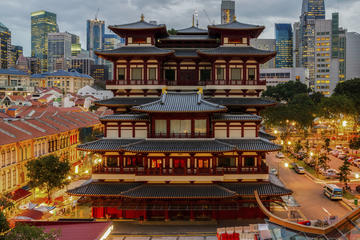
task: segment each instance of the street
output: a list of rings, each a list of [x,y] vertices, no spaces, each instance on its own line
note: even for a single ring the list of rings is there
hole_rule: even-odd
[[[293,196],[300,205],[299,209],[304,215],[308,220],[322,219],[326,218],[330,215],[334,215],[341,218],[350,211],[337,201],[332,201],[323,195],[323,185],[315,183],[305,175],[301,175],[296,173],[293,169],[285,168],[284,163],[284,159],[279,159],[275,157],[275,153],[271,153],[267,155],[267,161],[271,168],[279,169],[278,168],[280,165],[279,171],[279,175],[280,179],[285,185],[285,186],[293,191]]]

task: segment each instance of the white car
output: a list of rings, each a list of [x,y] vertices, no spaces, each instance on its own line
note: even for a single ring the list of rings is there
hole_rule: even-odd
[[[282,152],[278,152],[276,155],[277,158],[284,158],[285,157],[283,153]]]
[[[269,173],[274,175],[278,175],[278,173],[277,169],[273,168],[271,168],[269,172]]]
[[[338,171],[335,169],[329,169],[325,171],[324,174],[325,176],[330,177],[336,177],[338,175]]]

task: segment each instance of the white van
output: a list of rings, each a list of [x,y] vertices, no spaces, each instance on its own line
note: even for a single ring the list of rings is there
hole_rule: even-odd
[[[324,195],[328,197],[329,199],[334,200],[341,200],[343,196],[343,192],[341,188],[334,184],[326,184],[324,187]]]

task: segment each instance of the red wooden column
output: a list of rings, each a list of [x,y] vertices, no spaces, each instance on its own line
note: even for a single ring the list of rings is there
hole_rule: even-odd
[[[128,59],[126,63],[126,67],[127,65],[126,70],[126,75],[127,85],[130,85],[130,59]]]
[[[230,66],[229,61],[227,58],[226,63],[226,81],[225,81],[227,86],[228,84],[229,86],[230,78],[230,71],[229,64]]]
[[[176,76],[177,76],[176,81],[176,85],[178,85],[180,81],[180,63],[178,60],[176,67],[177,65]]]
[[[144,83],[143,81],[144,85],[147,85],[148,80],[147,71],[148,71],[147,68],[147,60],[149,59],[144,59],[144,79],[143,77]]]
[[[240,152],[238,152],[238,171],[237,169],[239,175],[240,172],[241,174],[242,164],[242,153]]]
[[[146,173],[148,166],[148,159],[147,154],[144,154],[143,157],[143,161],[144,173]]]
[[[197,61],[194,63],[196,64],[195,68],[196,74],[196,78],[195,78],[197,85],[201,85],[199,83],[199,62]]]
[[[216,162],[216,156],[217,158],[216,154],[212,154],[211,161],[212,159],[212,170],[214,175],[216,172],[216,167],[217,169]]]
[[[260,153],[258,153],[257,160],[257,167],[258,171],[260,171],[261,163],[261,157]]]
[[[162,67],[162,62],[159,58],[157,61],[158,61],[158,77],[157,75],[158,84],[163,84],[163,80]]]
[[[120,173],[123,173],[124,163],[124,159],[123,152],[120,152],[119,155],[119,161]]]
[[[170,160],[168,152],[166,155],[165,153],[165,162],[166,170],[166,174],[169,175],[170,166],[169,162],[170,164],[169,160]],[[173,172],[174,174],[174,171]]]
[[[212,82],[215,86],[216,71],[215,59],[212,63]]]
[[[194,155],[196,154],[192,153],[190,155],[190,162],[191,174],[194,175]]]
[[[247,77],[247,73],[246,75],[247,71],[245,61],[242,66],[243,66],[243,70],[242,75],[243,73],[242,79],[243,77],[242,84],[242,85],[246,85]]]
[[[259,63],[257,63],[256,66],[256,85],[260,84],[259,83],[260,77],[260,70]]]
[[[113,79],[118,85],[117,72],[117,62],[116,64],[117,60],[116,59],[113,63]]]

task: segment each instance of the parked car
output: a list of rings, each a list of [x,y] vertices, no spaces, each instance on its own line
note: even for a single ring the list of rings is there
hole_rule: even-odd
[[[269,173],[277,176],[278,174],[278,173],[277,169],[273,168],[271,168],[269,172]]]
[[[336,148],[338,150],[342,150],[343,147],[341,145],[337,145]]]
[[[331,150],[331,155],[335,156],[336,158],[339,154],[339,151],[337,150],[333,150],[332,152]]]
[[[335,169],[329,169],[325,171],[324,170],[323,175],[330,178],[335,177],[339,176],[338,175],[338,171]]]
[[[337,157],[342,160],[343,160],[348,156],[344,153],[342,153],[337,156]]]
[[[345,147],[344,146],[343,150],[345,153],[349,153],[349,148]]]
[[[296,163],[294,169],[296,173],[301,174],[305,174],[305,169],[297,164]]]
[[[276,155],[277,158],[284,158],[285,157],[283,153],[282,152],[278,152]]]
[[[354,159],[356,160],[352,161],[352,165],[356,166],[356,167],[360,168],[360,158],[357,158],[359,159]]]

